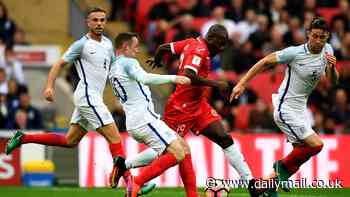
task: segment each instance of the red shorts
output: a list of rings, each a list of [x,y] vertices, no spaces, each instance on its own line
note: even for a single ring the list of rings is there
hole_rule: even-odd
[[[166,105],[165,112],[163,118],[167,125],[174,130],[181,136],[185,136],[191,130],[194,134],[198,135],[211,123],[222,119],[220,115],[216,111],[215,109],[210,106],[207,102],[202,102],[200,105],[199,110],[193,113],[184,113],[184,112],[174,108],[173,105]]]

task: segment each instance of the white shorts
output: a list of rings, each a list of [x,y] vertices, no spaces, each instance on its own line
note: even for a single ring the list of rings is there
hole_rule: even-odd
[[[99,105],[91,107],[87,106],[76,106],[72,115],[70,123],[73,124],[78,124],[82,127],[87,131],[92,130],[97,131],[95,130],[104,126],[114,122],[114,120],[110,112],[106,106],[104,105]]]
[[[283,110],[285,111],[278,111],[276,108],[274,111],[274,120],[276,124],[287,136],[287,138],[288,142],[293,143],[300,143],[306,138],[315,133],[310,124],[308,124],[306,120],[307,120],[306,114],[304,113],[289,111]]]
[[[129,135],[131,135],[134,139],[140,143],[142,143],[153,149],[160,155],[162,154],[170,143],[177,139],[177,135],[176,132],[166,125],[164,121],[160,120],[156,120],[143,126],[137,129],[134,129],[128,130]]]

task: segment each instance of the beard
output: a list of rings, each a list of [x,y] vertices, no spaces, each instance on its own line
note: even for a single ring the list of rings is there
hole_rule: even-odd
[[[101,35],[103,31],[103,29],[101,28],[99,29],[93,29],[93,31],[92,32],[97,35]]]
[[[312,46],[311,47],[312,51],[316,53],[320,53],[321,52],[324,45],[323,46],[319,45],[314,45]]]

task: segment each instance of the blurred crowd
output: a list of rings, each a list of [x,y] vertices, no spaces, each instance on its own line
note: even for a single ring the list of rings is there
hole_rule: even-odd
[[[350,131],[349,100],[350,90],[347,85],[350,78],[349,62],[350,58],[350,9],[348,0],[337,0],[331,1],[321,0],[191,0],[141,0],[137,1],[129,1],[124,6],[136,8],[137,12],[131,12],[127,9],[123,12],[119,10],[118,18],[124,20],[129,20],[132,27],[143,36],[150,55],[152,55],[160,44],[185,39],[191,37],[204,36],[212,24],[223,24],[229,31],[230,41],[222,54],[212,59],[213,78],[236,81],[252,66],[261,58],[270,53],[292,45],[298,45],[306,42],[306,33],[309,25],[313,18],[320,16],[324,17],[329,23],[331,30],[331,36],[328,42],[334,47],[334,53],[339,63],[338,68],[340,72],[340,84],[336,87],[332,87],[324,78],[310,97],[308,105],[308,116],[314,128],[320,133],[342,133]],[[271,94],[277,91],[278,86],[283,78],[283,67],[269,69],[260,77],[253,82],[243,96],[232,104],[227,101],[227,95],[221,95],[219,91],[215,89],[208,90],[208,96],[212,104],[224,118],[224,123],[226,131],[259,132],[277,132],[278,130],[273,121],[272,114]],[[178,57],[167,57],[167,71],[172,74],[176,73],[178,62]]]
[[[5,129],[42,129],[43,125],[42,114],[38,109],[31,104],[31,99],[24,75],[22,63],[16,59],[13,48],[16,45],[28,45],[29,43],[25,41],[25,32],[17,26],[13,20],[9,18],[6,6],[0,1],[0,130]]]

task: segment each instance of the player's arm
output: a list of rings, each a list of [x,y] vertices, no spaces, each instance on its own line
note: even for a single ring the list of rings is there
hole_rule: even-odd
[[[205,49],[200,48],[196,48],[194,53],[184,55],[182,62],[182,64],[184,67],[184,75],[191,79],[191,85],[196,86],[206,86],[219,88],[221,91],[225,91],[229,88],[231,83],[224,81],[211,80],[204,77],[201,77],[198,73],[198,72],[201,68],[201,67],[205,65],[206,57],[207,59],[207,54],[204,53]]]
[[[58,75],[59,74],[62,67],[68,63],[63,60],[64,59],[60,59],[59,61],[54,64],[53,65],[50,70],[48,76],[47,82],[45,88],[44,93],[43,93],[46,100],[52,102],[54,99],[54,89],[55,81]]]
[[[162,61],[164,54],[169,53],[175,54],[179,54],[181,53],[188,42],[187,38],[186,40],[179,41],[170,43],[166,43],[159,46],[156,51],[153,59],[150,59],[145,62],[150,65],[153,69],[154,68],[164,67],[162,63]]]
[[[244,91],[249,81],[253,78],[259,73],[266,69],[267,67],[278,64],[276,53],[271,53],[260,60],[250,69],[248,71],[239,81],[236,86],[232,89],[232,92],[230,97],[230,101],[231,103],[233,99],[237,99]]]
[[[142,68],[136,59],[131,61],[130,62],[130,63],[123,68],[125,68],[128,75],[133,79],[147,85],[152,84],[156,85],[160,84],[173,83],[185,85],[191,83],[190,79],[184,76],[172,75],[162,75],[158,74],[148,73]]]
[[[193,69],[185,68],[185,76],[187,76],[191,81],[191,85],[198,86],[205,86],[216,87],[223,91],[224,91],[232,86],[231,82],[223,81],[212,80],[198,76],[197,74]]]
[[[297,53],[297,48],[295,47],[289,47],[284,49],[270,54],[266,56],[260,60],[251,68],[248,71],[240,80],[237,84],[232,90],[232,92],[230,97],[230,101],[231,103],[233,99],[237,99],[244,91],[249,81],[253,78],[259,73],[263,71],[267,68],[274,65],[279,64],[290,63],[295,57]]]
[[[155,53],[154,58],[152,59],[147,60],[146,63],[153,68],[157,68],[164,67],[163,63],[162,65],[162,60],[165,53],[169,53],[171,52],[171,48],[170,43],[166,43],[161,45],[157,48],[157,49]]]
[[[46,100],[52,102],[54,99],[54,91],[55,81],[61,70],[64,65],[71,62],[80,56],[81,50],[83,45],[83,41],[75,41],[64,54],[62,58],[52,66],[49,72],[47,81],[45,89],[43,93],[44,96]]]

